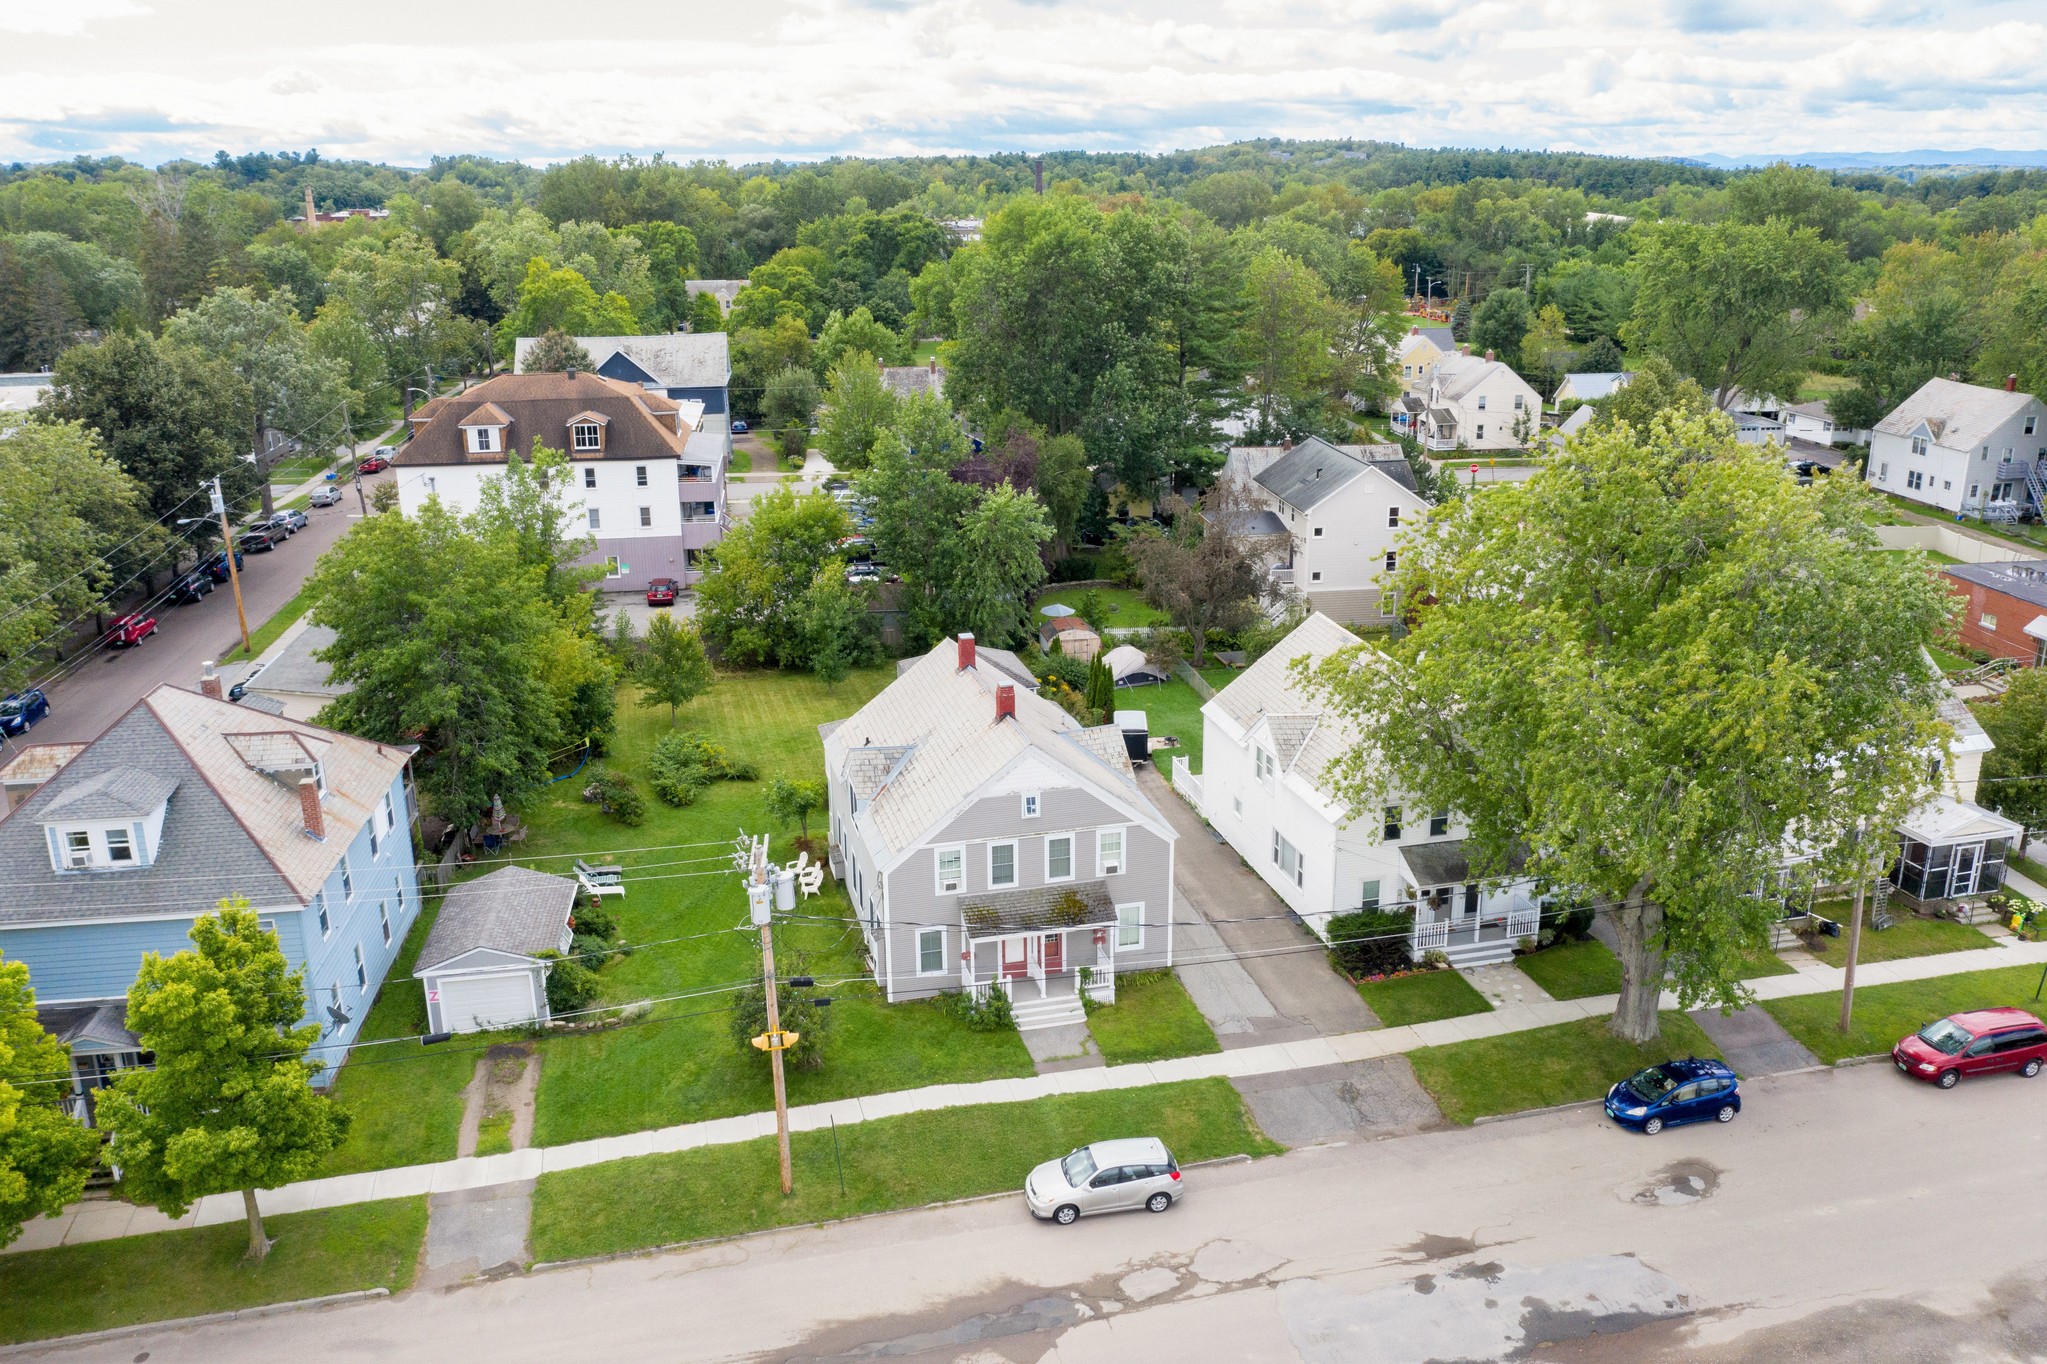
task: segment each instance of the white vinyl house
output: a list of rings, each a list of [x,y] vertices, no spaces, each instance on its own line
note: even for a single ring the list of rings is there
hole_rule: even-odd
[[[1510,367],[1489,353],[1482,357],[1461,354],[1444,357],[1435,366],[1425,393],[1420,395],[1419,436],[1429,450],[1439,452],[1457,450],[1478,452],[1516,450],[1532,442],[1540,430],[1541,397]]]
[[[2014,520],[2026,509],[2040,510],[2047,492],[2047,406],[2031,394],[2017,391],[2014,379],[2000,389],[1932,378],[1876,425],[1871,436],[1867,478],[1876,488],[1950,512],[1964,512],[1995,520]]]
[[[1300,592],[1312,608],[1343,622],[1382,625],[1392,617],[1384,586],[1398,567],[1396,541],[1404,528],[1418,524],[1430,506],[1417,490],[1413,473],[1397,446],[1338,446],[1312,436],[1298,445],[1232,449],[1224,473],[1239,480],[1256,510],[1251,532],[1286,537],[1286,548],[1267,565],[1272,577]]]
[[[1204,817],[1303,921],[1325,938],[1330,917],[1361,909],[1411,909],[1410,954],[1441,950],[1459,967],[1510,959],[1517,940],[1537,933],[1539,911],[1527,882],[1513,874],[1485,878],[1474,873],[1464,826],[1453,813],[1393,804],[1354,814],[1334,789],[1334,764],[1366,739],[1349,719],[1333,712],[1292,673],[1297,659],[1312,666],[1362,641],[1335,621],[1318,612],[1203,705],[1204,771],[1193,782],[1177,771],[1174,782],[1190,792]]]

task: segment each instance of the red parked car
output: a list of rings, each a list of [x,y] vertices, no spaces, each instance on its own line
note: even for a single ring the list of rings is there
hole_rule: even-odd
[[[2004,1007],[1955,1014],[1930,1024],[1893,1047],[1892,1058],[1901,1072],[1944,1089],[1952,1089],[1962,1077],[2012,1071],[2028,1078],[2038,1075],[2047,1060],[2047,1026],[2031,1014],[2018,1008]]]
[[[112,624],[105,637],[107,643],[125,646],[136,646],[145,638],[157,632],[159,623],[153,616],[137,613],[120,616]]]
[[[674,578],[662,577],[650,580],[646,594],[646,601],[649,606],[673,606],[676,601],[680,585]]]
[[[361,460],[357,467],[360,474],[371,475],[390,467],[390,461],[386,456],[380,453],[376,453]]]

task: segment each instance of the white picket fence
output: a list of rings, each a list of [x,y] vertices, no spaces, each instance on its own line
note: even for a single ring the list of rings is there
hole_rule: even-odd
[[[1171,786],[1198,811],[1203,809],[1200,777],[1192,773],[1190,761],[1185,755],[1173,755],[1170,760],[1169,768]]]

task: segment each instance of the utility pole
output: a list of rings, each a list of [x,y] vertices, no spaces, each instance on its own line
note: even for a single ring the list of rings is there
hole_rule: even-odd
[[[1851,1029],[1853,1000],[1865,901],[1865,892],[1870,880],[1862,863],[1862,845],[1864,832],[1859,826],[1855,835],[1855,869],[1857,878],[1853,900],[1852,918],[1849,927],[1841,1008],[1838,1029],[1844,1035]]]
[[[227,510],[218,475],[211,482],[211,509],[219,515],[223,539],[223,551],[229,574],[245,655],[253,653],[239,581],[238,567],[236,562],[237,548],[231,532]]]
[[[784,1033],[780,1028],[778,999],[771,924],[774,889],[769,881],[767,859],[768,841],[765,837],[752,841],[747,892],[752,921],[760,931],[763,962],[763,975],[768,1031],[753,1040],[753,1045],[770,1054],[776,1115],[779,1167],[782,1191],[786,1197],[793,1192],[793,1182],[783,1052],[798,1041],[797,1035]]]
[[[1524,263],[1524,293],[1529,293],[1532,299],[1532,264]]]

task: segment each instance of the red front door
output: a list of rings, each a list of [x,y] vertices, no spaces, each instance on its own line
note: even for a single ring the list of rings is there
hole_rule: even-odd
[[[1048,976],[1063,971],[1063,934],[1054,933],[1045,935],[1043,939],[1042,956],[1043,969]]]
[[[1028,975],[1027,950],[1028,939],[1020,937],[1000,939],[1000,971],[1004,978],[1019,978]]]

